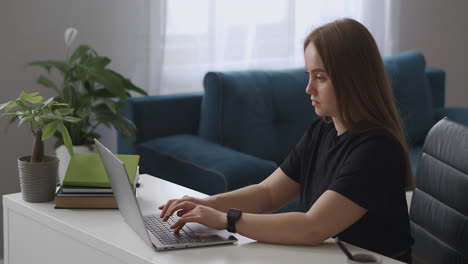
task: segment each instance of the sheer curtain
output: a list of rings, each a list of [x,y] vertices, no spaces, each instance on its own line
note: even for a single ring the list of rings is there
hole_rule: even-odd
[[[226,0],[222,1],[212,0],[162,0],[157,2],[158,8],[153,8],[151,25],[152,42],[150,46],[150,94],[163,94],[201,91],[204,74],[209,71],[220,71],[254,69],[278,69],[303,66],[302,42],[308,33],[316,27],[339,18],[349,17],[357,20],[366,25],[376,39],[382,55],[391,55],[398,49],[398,26],[399,0],[329,0],[325,1],[307,0]]]

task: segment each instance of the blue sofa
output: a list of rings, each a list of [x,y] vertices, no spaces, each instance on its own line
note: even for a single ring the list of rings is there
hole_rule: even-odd
[[[317,118],[308,96],[305,92],[308,77],[303,68],[269,71],[208,72],[204,79],[204,92],[196,93],[132,98],[125,101],[128,106],[123,114],[137,126],[137,137],[135,141],[118,136],[118,152],[124,154],[141,154],[140,166],[145,172],[164,179],[211,195],[236,189],[248,185],[258,183],[273,172],[288,154],[311,122]],[[425,137],[432,125],[445,116],[462,123],[468,123],[468,109],[444,107],[445,95],[445,72],[440,69],[426,67],[423,55],[413,50],[384,59],[385,66],[390,76],[393,90],[402,119],[410,146],[412,166],[415,172]]]

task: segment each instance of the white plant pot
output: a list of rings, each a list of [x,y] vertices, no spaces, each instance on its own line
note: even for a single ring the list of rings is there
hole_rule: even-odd
[[[58,180],[62,185],[64,176],[65,176],[66,170],[70,161],[70,156],[65,146],[66,145],[62,145],[56,149],[56,155],[59,159],[60,160],[59,167],[58,176]],[[95,144],[91,145],[91,150],[86,146],[73,146],[73,149],[74,153],[97,153],[97,150]]]

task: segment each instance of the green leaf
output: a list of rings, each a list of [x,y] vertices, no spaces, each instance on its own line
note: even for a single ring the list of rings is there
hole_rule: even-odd
[[[66,127],[63,123],[64,122],[60,122],[62,137],[65,145],[71,157],[73,154],[72,141],[69,133]]]
[[[24,100],[20,99],[18,99],[17,98],[16,103],[18,106],[28,110],[32,110],[34,108],[30,105],[28,105],[28,102]]]
[[[44,106],[42,107],[45,107],[52,103],[55,97],[52,97],[50,98],[44,102]]]
[[[45,126],[42,136],[42,141],[44,141],[48,139],[49,138],[54,135],[55,131],[56,131],[58,126],[61,122],[62,121],[56,120],[52,122],[51,122]]]
[[[113,101],[109,99],[105,98],[102,99],[103,102],[109,109],[112,113],[117,114],[118,112],[116,107],[116,103]]]
[[[37,122],[38,126],[41,127],[43,123],[43,118],[40,116],[34,116],[34,121]]]
[[[54,110],[60,112],[61,116],[64,116],[72,114],[74,111],[74,109],[68,108],[61,108]]]
[[[48,113],[44,115],[43,118],[46,119],[51,120],[49,119],[58,120],[62,119],[60,117],[55,115],[52,113]]]
[[[8,107],[12,102],[15,103],[12,101],[8,101],[8,102],[1,104],[0,105],[0,111],[4,109],[4,108],[7,109],[8,109],[8,110],[4,110],[6,111],[10,111],[9,110],[8,108]],[[12,106],[10,109],[13,108]]]
[[[54,89],[57,93],[61,93],[60,92],[57,86],[51,80],[46,77],[42,75],[41,74],[37,81],[37,83],[46,87]]]
[[[112,61],[107,57],[103,57],[99,56],[91,59],[90,60],[89,66],[93,68],[102,69],[103,69]]]
[[[80,121],[81,119],[73,117],[67,116],[63,118],[64,121],[73,122],[71,123],[76,123]]]
[[[36,66],[44,68],[46,71],[50,73],[50,68],[51,70],[52,65],[49,64],[44,61],[34,61],[29,64],[31,66]]]
[[[94,71],[90,73],[96,80],[97,82],[103,84],[105,89],[106,89],[116,97],[121,98],[119,99],[124,99],[128,98],[127,94],[125,92],[125,88],[123,84],[122,80],[119,76],[114,74],[111,70],[102,70],[100,71]]]
[[[115,96],[106,89],[104,89],[100,88],[102,89],[97,89],[95,92],[95,96],[98,97],[109,97],[113,98]]]
[[[38,95],[39,94],[38,92],[34,93],[28,94],[24,92],[22,92],[18,98],[28,102],[32,104],[35,104],[43,102],[44,98],[43,97]]]
[[[63,61],[54,61],[49,60],[45,61],[36,61],[29,64],[31,66],[37,66],[45,68],[49,73],[50,71],[51,68],[55,68],[57,69],[64,74],[67,73],[70,69],[70,65]]]
[[[136,139],[136,128],[134,124],[129,120],[123,117],[121,117],[113,121],[113,126],[119,131],[126,137],[131,137],[134,139]]]
[[[131,90],[136,92],[142,95],[148,96],[147,92],[140,88],[136,86],[129,80],[123,77],[122,76],[123,82],[123,83],[128,90]]]
[[[71,63],[75,62],[76,60],[80,58],[90,50],[92,49],[89,46],[85,45],[80,45],[73,53],[70,58],[69,61]]]
[[[60,109],[57,109],[53,111],[53,114],[61,119],[62,115],[60,111],[58,110]]]
[[[10,103],[5,109],[6,112],[10,111],[12,109],[17,106],[18,106],[17,102],[15,101],[14,101]]]
[[[66,103],[61,103],[55,102],[50,105],[57,106],[68,106],[68,104]]]
[[[26,122],[30,121],[35,117],[31,116],[25,116],[23,117],[18,117],[19,120],[18,127],[25,123]]]

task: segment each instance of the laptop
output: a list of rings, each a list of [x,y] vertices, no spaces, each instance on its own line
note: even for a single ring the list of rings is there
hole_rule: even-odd
[[[163,222],[159,215],[147,215],[143,216],[133,191],[125,168],[125,164],[118,159],[112,152],[96,139],[94,139],[100,156],[107,174],[118,205],[119,210],[124,219],[131,228],[151,247],[158,251],[196,247],[235,243],[238,240],[228,232],[224,230],[218,231],[196,223],[188,223],[178,233],[174,233],[169,227],[178,220],[178,216],[171,216],[167,222]]]

